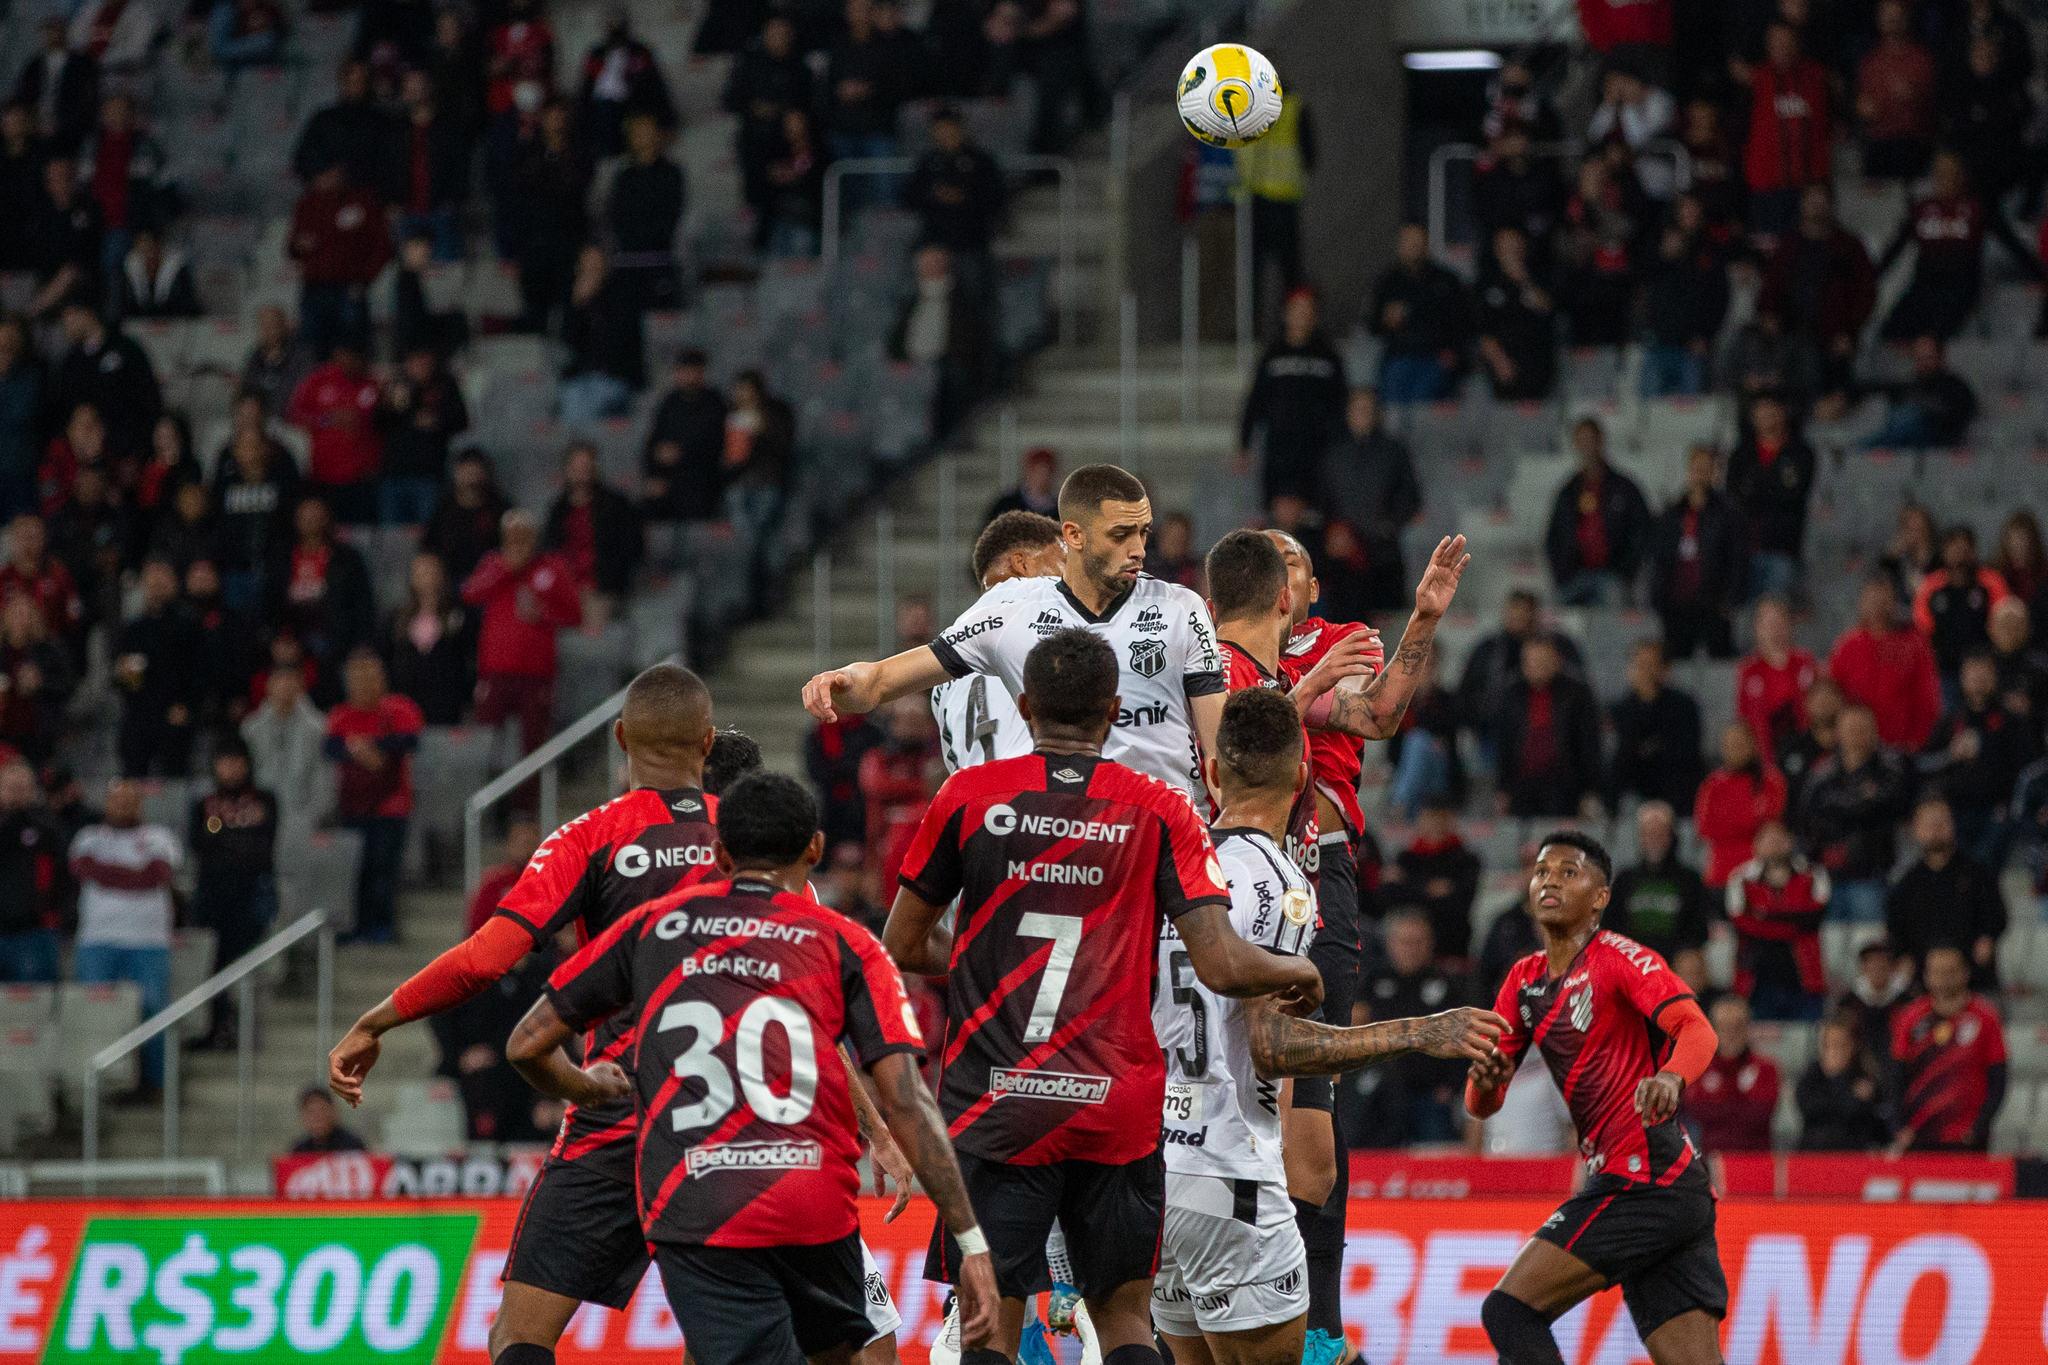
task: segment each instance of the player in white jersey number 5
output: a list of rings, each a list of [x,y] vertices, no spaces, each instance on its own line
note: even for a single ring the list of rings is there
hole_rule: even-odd
[[[865,712],[896,698],[975,673],[998,679],[1013,697],[1021,691],[1024,662],[1034,645],[1063,628],[1082,627],[1105,638],[1119,658],[1121,710],[1103,755],[1176,787],[1192,800],[1203,794],[1198,755],[1211,747],[1226,691],[1221,660],[1206,604],[1195,592],[1141,574],[1154,517],[1144,487],[1135,477],[1113,465],[1078,468],[1064,483],[1060,495],[1061,533],[1067,551],[1058,577],[1012,579],[991,589],[935,641],[877,662],[859,662],[818,674],[803,689],[803,704],[815,718],[830,721],[842,712]]]
[[[1181,1014],[1170,1034],[1162,1146],[1166,1167],[1166,1203],[1159,1269],[1153,1292],[1153,1321],[1170,1344],[1176,1365],[1296,1365],[1302,1358],[1308,1302],[1306,1253],[1291,1202],[1282,1142],[1283,1116],[1298,1078],[1323,1078],[1418,1050],[1439,1057],[1481,1059],[1490,1055],[1507,1022],[1485,1010],[1463,1008],[1427,1017],[1343,1029],[1287,1015],[1273,999],[1230,1000],[1207,990],[1193,974],[1170,923],[1162,932],[1159,972]],[[1313,885],[1282,851],[1292,803],[1310,780],[1298,712],[1284,694],[1255,688],[1230,695],[1207,776],[1221,794],[1221,810],[1212,833],[1231,895],[1231,924],[1245,940],[1275,953],[1305,955],[1315,932],[1316,906]]]
[[[942,753],[949,774],[982,763],[1030,753],[1034,743],[1010,693],[1001,682],[979,673],[948,680],[931,691],[931,706],[940,732]],[[973,549],[971,572],[977,588],[983,592],[1015,579],[1058,577],[1066,555],[1060,524],[1049,517],[1018,509],[999,515],[983,529]]]

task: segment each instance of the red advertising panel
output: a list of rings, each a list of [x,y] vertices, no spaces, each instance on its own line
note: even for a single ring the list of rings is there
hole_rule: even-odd
[[[379,1359],[401,1365],[485,1365],[485,1343],[517,1202],[495,1199],[392,1202],[29,1202],[0,1204],[0,1364],[174,1365]],[[1724,1341],[1728,1365],[2048,1365],[2048,1259],[2039,1254],[2039,1204],[1735,1202],[1722,1205],[1719,1237],[1732,1294]],[[1554,1199],[1383,1200],[1354,1204],[1344,1280],[1346,1322],[1374,1365],[1493,1365],[1478,1319],[1481,1299]],[[648,1281],[625,1313],[585,1309],[559,1353],[566,1365],[678,1361],[682,1342],[657,1283]],[[936,1328],[940,1296],[920,1280],[928,1204],[885,1226],[881,1203],[866,1202],[862,1219],[905,1318],[904,1358],[919,1363]],[[1648,1365],[1615,1294],[1562,1319],[1556,1331],[1570,1365]]]

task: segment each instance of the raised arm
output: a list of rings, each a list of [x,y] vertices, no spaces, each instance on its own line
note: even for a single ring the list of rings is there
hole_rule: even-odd
[[[1463,535],[1441,539],[1416,590],[1416,606],[1395,653],[1376,679],[1361,691],[1333,689],[1312,707],[1307,717],[1310,727],[1337,731],[1366,739],[1386,739],[1397,732],[1401,720],[1420,683],[1437,626],[1450,605],[1463,572],[1470,561]]]
[[[1182,914],[1174,921],[1196,975],[1203,985],[1223,996],[1237,999],[1280,994],[1282,1005],[1306,1012],[1322,1003],[1322,979],[1315,965],[1305,956],[1269,952],[1246,941],[1231,926],[1225,906],[1204,903]]]
[[[805,685],[801,694],[804,707],[816,719],[830,723],[842,713],[853,714],[867,713],[899,697],[937,687],[951,676],[929,645],[909,649],[879,662],[857,662],[813,676]]]
[[[949,969],[954,935],[942,924],[945,907],[933,904],[906,887],[900,887],[887,918],[882,936],[883,945],[892,959],[903,971],[929,976],[944,975]]]
[[[869,1071],[875,1083],[877,1104],[887,1125],[964,1254],[954,1282],[959,1298],[963,1347],[986,1347],[994,1336],[998,1298],[990,1257],[967,1193],[942,1116],[910,1053],[894,1052],[882,1057]]]
[[[1261,1076],[1270,1080],[1286,1077],[1332,1076],[1415,1052],[1442,1058],[1480,1061],[1490,1056],[1508,1023],[1488,1010],[1464,1007],[1428,1016],[1350,1027],[1336,1027],[1285,1014],[1269,1000],[1255,1000],[1246,1007],[1253,1064]]]

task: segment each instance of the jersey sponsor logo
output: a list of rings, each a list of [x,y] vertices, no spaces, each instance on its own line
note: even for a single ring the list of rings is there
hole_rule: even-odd
[[[1206,1146],[1207,1126],[1200,1129],[1191,1131],[1181,1129],[1161,1127],[1160,1144],[1200,1149]]]
[[[685,1157],[686,1173],[693,1179],[724,1170],[763,1170],[768,1169],[817,1170],[822,1168],[822,1147],[818,1142],[807,1140],[766,1140],[762,1141],[728,1143],[716,1146],[690,1148]]]
[[[1012,860],[1007,865],[1007,877],[1012,880],[1035,884],[1099,886],[1104,883],[1105,871],[1099,867],[1020,861]]]
[[[998,1067],[990,1070],[988,1095],[993,1099],[1014,1096],[1099,1106],[1107,1100],[1112,1081],[1106,1076]]]
[[[1148,634],[1161,634],[1168,628],[1162,611],[1158,606],[1150,606],[1140,612],[1133,623],[1134,630]]]
[[[954,631],[940,637],[942,642],[950,646],[957,646],[980,635],[999,628],[1002,624],[1002,618],[991,616],[964,625]]]
[[[1255,939],[1264,936],[1268,930],[1275,899],[1271,885],[1263,879],[1254,883],[1254,888],[1257,898],[1257,907],[1252,927],[1252,935]]]
[[[1132,671],[1144,678],[1155,677],[1166,668],[1166,652],[1164,642],[1156,639],[1141,639],[1130,641],[1129,660]]]
[[[713,849],[701,845],[648,849],[638,844],[629,844],[620,850],[613,865],[615,871],[626,878],[636,878],[651,870],[665,870],[681,867],[698,867],[715,865]]]
[[[1165,723],[1169,717],[1166,703],[1154,703],[1134,708],[1120,708],[1114,725],[1120,728],[1132,728]]]
[[[1214,666],[1220,662],[1211,629],[1204,613],[1199,611],[1191,611],[1188,618],[1189,627],[1194,636],[1201,655]]]
[[[984,817],[984,826],[988,832],[1001,837],[1014,833],[1055,838],[1068,838],[1091,842],[1124,843],[1133,826],[1099,821],[1078,820],[1065,817],[1021,813],[1005,802],[990,806]]]
[[[738,937],[801,944],[815,936],[816,930],[808,927],[746,915],[720,915],[692,916],[687,910],[677,910],[664,915],[655,928],[656,937],[669,942],[688,932],[710,937]]]
[[[1065,627],[1065,623],[1058,612],[1048,609],[1040,612],[1028,629],[1041,637],[1046,637]]]

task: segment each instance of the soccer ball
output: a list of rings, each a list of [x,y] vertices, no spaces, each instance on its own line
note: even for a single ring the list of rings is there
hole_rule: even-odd
[[[1246,146],[1268,132],[1282,113],[1283,93],[1276,70],[1266,57],[1246,45],[1225,43],[1201,50],[1185,67],[1178,86],[1178,110],[1185,128],[1197,139],[1209,145],[1232,149]]]

